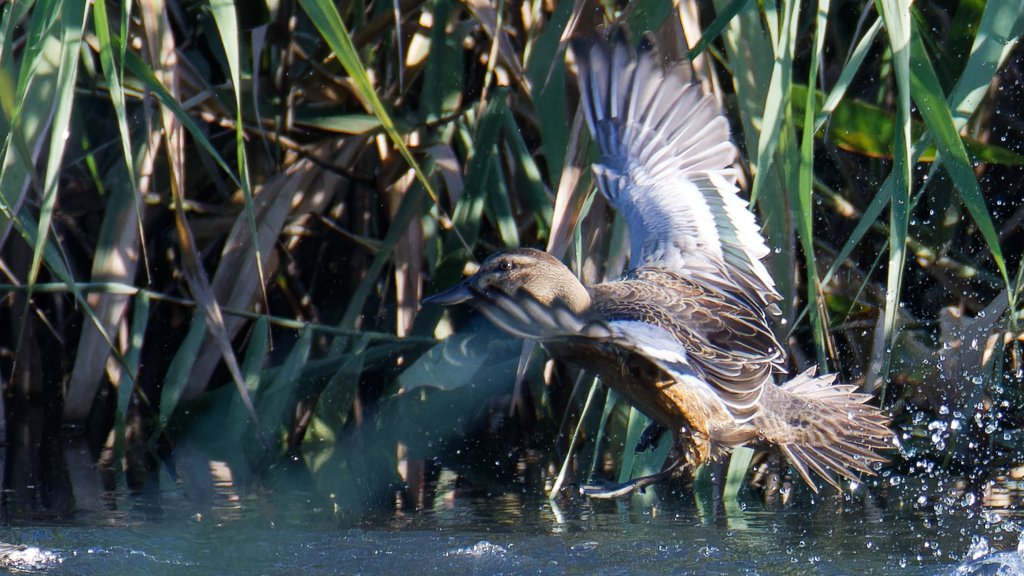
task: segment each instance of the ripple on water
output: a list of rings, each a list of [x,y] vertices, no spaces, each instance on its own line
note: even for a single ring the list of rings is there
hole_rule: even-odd
[[[1015,507],[986,507],[984,496],[972,501],[961,493],[905,479],[883,497],[869,497],[860,489],[856,498],[820,497],[816,504],[768,509],[749,501],[710,519],[685,499],[658,499],[654,489],[644,498],[625,503],[572,501],[554,504],[536,495],[438,495],[433,508],[419,513],[399,513],[375,520],[361,520],[359,527],[343,526],[315,496],[281,490],[271,494],[239,494],[239,506],[228,516],[167,495],[118,499],[116,517],[91,516],[71,526],[17,526],[0,528],[0,567],[51,574],[252,574],[285,575],[415,573],[471,574],[528,573],[547,575],[588,574],[702,574],[1003,576],[1024,574],[1024,562],[1017,548],[1022,517]]]

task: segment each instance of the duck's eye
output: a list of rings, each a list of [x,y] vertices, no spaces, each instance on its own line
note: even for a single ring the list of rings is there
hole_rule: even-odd
[[[513,269],[513,263],[507,260],[503,260],[498,263],[499,270],[504,271],[509,271]]]

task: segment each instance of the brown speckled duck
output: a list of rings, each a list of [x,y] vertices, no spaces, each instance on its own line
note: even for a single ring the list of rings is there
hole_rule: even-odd
[[[593,169],[600,191],[626,218],[630,230],[631,268],[624,279],[586,287],[556,258],[535,249],[515,249],[491,255],[475,274],[453,288],[425,300],[436,305],[472,304],[506,333],[540,341],[552,355],[599,373],[603,382],[621,393],[637,408],[673,434],[677,457],[660,473],[591,495],[613,498],[666,477],[684,465],[701,465],[739,446],[776,446],[816,492],[812,472],[838,488],[833,472],[854,479],[858,473],[873,474],[872,465],[885,460],[874,451],[893,447],[887,418],[851,385],[834,385],[835,375],[817,376],[811,369],[778,386],[772,376],[785,371],[785,354],[766,321],[765,308],[779,298],[772,279],[760,260],[769,253],[753,216],[738,194],[731,166],[737,154],[717,103],[692,82],[687,64],[665,72],[649,44],[634,55],[621,30],[610,45],[598,39],[574,45],[583,108],[601,160]]]

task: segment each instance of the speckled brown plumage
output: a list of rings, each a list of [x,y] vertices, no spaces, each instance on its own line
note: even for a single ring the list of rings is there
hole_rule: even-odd
[[[602,382],[624,395],[637,408],[674,433],[681,456],[692,466],[703,464],[737,446],[777,446],[812,488],[817,489],[813,474],[838,487],[834,472],[854,479],[858,473],[874,474],[871,465],[886,460],[874,452],[892,446],[887,416],[865,402],[872,398],[850,385],[833,385],[834,375],[817,377],[809,370],[780,386],[774,383],[773,374],[784,370],[785,356],[759,307],[741,295],[720,292],[670,272],[649,267],[639,268],[624,279],[584,288],[566,267],[546,253],[528,248],[497,253],[484,262],[477,274],[452,289],[427,301],[441,304],[470,303],[510,333],[540,341],[552,355],[600,374]]]
[[[729,137],[729,124],[713,97],[703,93],[684,64],[665,71],[652,45],[633,52],[622,29],[614,30],[610,44],[600,39],[573,43],[583,113],[600,158],[592,169],[599,190],[627,221],[630,235],[630,271],[624,279],[585,288],[559,260],[538,250],[515,249],[490,256],[476,274],[455,287],[426,301],[441,304],[471,303],[505,332],[541,342],[554,356],[599,373],[603,382],[623,394],[633,405],[672,432],[679,455],[666,470],[647,479],[654,482],[686,463],[695,466],[741,445],[777,446],[815,491],[814,474],[837,486],[833,472],[852,478],[885,459],[874,452],[893,445],[887,417],[851,385],[833,385],[834,377],[805,372],[778,386],[773,376],[785,370],[785,355],[767,323],[764,309],[780,298],[762,260],[769,252],[753,215],[739,196],[733,164],[738,152]],[[619,495],[642,484],[630,484],[604,494]]]
[[[591,289],[593,302],[583,319],[607,321],[636,320],[665,327],[686,347],[690,361],[700,376],[710,384],[729,403],[733,417],[740,419],[748,418],[755,409],[752,405],[761,396],[763,383],[773,372],[785,370],[779,363],[784,359],[781,348],[767,324],[763,313],[741,298],[711,291],[673,273],[652,268],[639,268],[625,280],[598,285]]]

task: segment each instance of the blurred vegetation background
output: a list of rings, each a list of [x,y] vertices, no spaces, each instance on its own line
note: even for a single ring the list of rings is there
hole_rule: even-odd
[[[595,475],[618,480],[661,466],[668,446],[636,455],[632,449],[647,420],[584,372],[549,361],[542,349],[507,338],[469,311],[420,308],[421,298],[456,283],[468,267],[498,248],[521,245],[548,248],[589,283],[620,277],[626,261],[623,223],[594,191],[587,165],[594,157],[578,114],[572,63],[564,61],[565,40],[624,20],[638,37],[649,30],[669,62],[691,59],[701,80],[722,102],[744,156],[745,187],[773,250],[769,265],[785,298],[776,331],[789,346],[793,371],[815,364],[873,392],[893,414],[903,449],[871,484],[883,491],[910,474],[932,479],[952,474],[980,490],[993,478],[1024,473],[1024,381],[1019,353],[1024,209],[1021,35],[1024,11],[1018,0],[756,2],[752,0],[532,0],[341,0],[83,2],[40,0],[0,3],[0,156],[0,461],[4,482],[3,520],[110,508],[111,490],[140,490],[165,482],[235,481],[273,487],[279,477],[316,491],[339,514],[428,506],[439,491],[556,492]],[[729,467],[725,500],[789,482],[766,458],[745,451]]]

